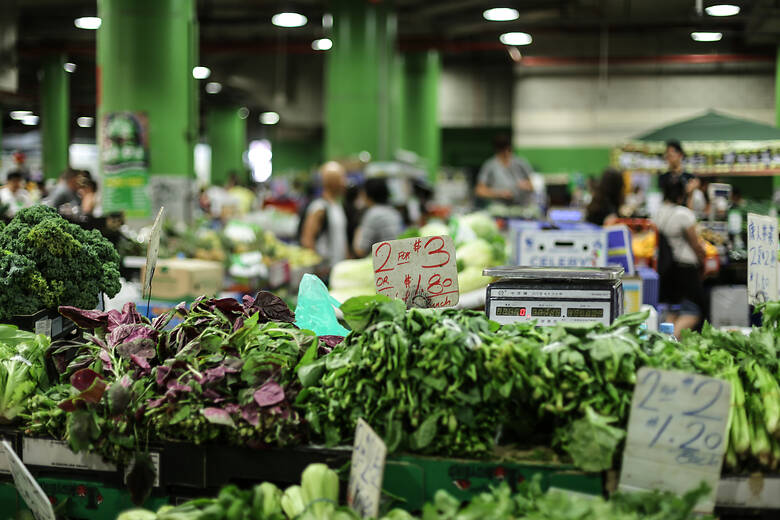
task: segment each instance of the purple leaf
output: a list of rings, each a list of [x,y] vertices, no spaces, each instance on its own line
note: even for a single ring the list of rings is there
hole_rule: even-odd
[[[88,368],[83,368],[73,374],[70,379],[71,384],[79,391],[85,391],[91,386],[96,379],[100,379],[101,377],[98,373]]]
[[[148,408],[151,409],[156,408],[160,406],[166,401],[166,397],[164,396],[157,399],[151,400],[148,403]]]
[[[175,380],[171,380],[167,382],[168,393],[173,392],[173,393],[180,392],[191,392],[192,390],[191,386],[183,384]]]
[[[250,307],[245,307],[245,312],[250,316],[256,312],[259,312],[262,318],[266,321],[277,321],[291,323],[295,322],[295,315],[281,298],[267,291],[259,291]]]
[[[259,408],[255,402],[252,402],[247,405],[241,406],[241,417],[248,423],[255,427],[259,427]]]
[[[169,310],[153,319],[151,325],[154,330],[160,331],[164,329],[170,322],[173,318],[175,314],[175,310]]]
[[[232,298],[221,298],[213,301],[213,307],[219,310],[230,318],[229,314],[243,314],[243,309],[240,303],[236,299]]]
[[[107,315],[105,312],[96,310],[83,310],[76,307],[68,306],[60,306],[58,309],[62,316],[72,321],[79,327],[85,329],[95,329],[106,326],[107,322]]]
[[[156,381],[158,386],[164,386],[167,379],[171,371],[171,367],[166,365],[161,365],[156,368]]]
[[[339,344],[344,340],[344,336],[328,335],[324,335],[319,337],[320,341],[332,349]]]
[[[285,396],[283,388],[277,383],[273,381],[267,381],[261,388],[254,392],[253,397],[255,402],[262,407],[278,404],[284,400]]]
[[[104,368],[110,371],[113,367],[109,353],[106,351],[101,349],[101,350],[98,355],[98,357],[103,363]]]
[[[149,371],[152,369],[151,368],[147,360],[143,357],[142,357],[135,355],[131,355],[130,357],[131,361],[135,363],[138,366],[145,371]]]
[[[137,345],[125,347],[121,354],[125,357],[135,353],[142,348],[155,348],[159,334],[158,331],[145,324],[123,324],[117,326],[107,337],[107,342],[110,347],[116,347],[125,343],[137,343]]]
[[[106,382],[100,378],[95,378],[90,386],[79,394],[79,398],[87,402],[95,404],[99,403],[103,396],[107,388]]]
[[[82,400],[78,398],[69,398],[57,404],[59,408],[66,412],[72,412],[76,410],[86,408],[86,403]]]
[[[227,413],[231,414],[235,414],[239,413],[240,409],[239,405],[234,403],[228,403],[224,405],[223,404],[223,408]]]
[[[235,424],[229,414],[224,410],[219,408],[209,407],[200,410],[200,413],[210,422],[215,424],[219,424],[235,428]]]
[[[244,318],[242,317],[238,317],[235,322],[234,325],[233,330],[234,332],[239,330],[240,329],[244,326]]]
[[[181,302],[175,307],[175,311],[183,317],[187,316],[189,312],[187,308],[187,306],[185,302]]]

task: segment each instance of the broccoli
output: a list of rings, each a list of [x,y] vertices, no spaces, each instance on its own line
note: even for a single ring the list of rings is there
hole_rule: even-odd
[[[68,305],[89,309],[96,307],[101,292],[113,297],[120,290],[119,271],[119,256],[113,246],[96,230],[88,231],[63,219],[54,209],[40,204],[20,211],[10,223],[0,230],[0,286],[4,293],[0,302],[0,318],[25,313],[35,306],[32,312],[44,307]]]

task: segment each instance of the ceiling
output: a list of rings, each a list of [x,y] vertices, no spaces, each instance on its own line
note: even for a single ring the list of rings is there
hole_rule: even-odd
[[[529,66],[549,60],[615,60],[675,55],[747,55],[766,59],[776,54],[780,41],[780,0],[728,0],[743,8],[738,16],[719,18],[696,14],[696,0],[395,0],[398,17],[398,45],[401,50],[440,48],[445,63],[490,61],[512,67],[510,56],[497,38],[502,32],[521,31],[531,33],[535,41],[521,50]],[[201,63],[211,68],[215,76],[232,74],[233,79],[219,96],[203,96],[204,104],[228,100],[249,104],[252,109],[260,102],[249,93],[266,81],[262,68],[253,65],[260,59],[284,63],[288,75],[305,66],[321,70],[324,54],[311,50],[311,40],[327,35],[321,24],[322,15],[329,12],[329,2],[317,0],[197,0],[201,42]],[[95,84],[95,32],[75,28],[72,21],[79,16],[96,15],[96,0],[0,0],[7,12],[15,12],[17,23],[16,53],[19,76],[17,93],[0,92],[0,107],[37,109],[38,99],[37,76],[41,58],[55,49],[64,49],[79,68],[71,78],[71,113],[83,115],[94,114]],[[271,25],[271,16],[282,9],[303,12],[310,22],[303,28],[283,29]],[[509,22],[487,22],[481,17],[484,9],[498,6],[512,6],[520,11],[520,19]],[[724,40],[716,43],[693,42],[689,35],[694,30],[722,31]],[[12,132],[15,124],[4,114],[3,126]],[[720,2],[704,0],[704,6]],[[2,48],[2,31],[0,26],[0,52]]]

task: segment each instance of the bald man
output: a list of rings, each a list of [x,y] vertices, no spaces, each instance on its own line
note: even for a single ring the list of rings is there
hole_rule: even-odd
[[[346,172],[343,166],[332,160],[321,167],[321,172],[323,191],[321,197],[314,200],[307,209],[300,240],[302,246],[315,251],[331,265],[345,259],[348,251],[347,222],[341,200],[346,190]]]

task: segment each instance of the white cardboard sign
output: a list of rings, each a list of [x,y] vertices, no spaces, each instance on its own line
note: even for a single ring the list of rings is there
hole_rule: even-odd
[[[454,243],[450,236],[440,235],[379,242],[372,246],[375,286],[377,293],[404,300],[407,306],[424,308],[435,307],[450,307],[458,304],[459,294],[456,259]]]
[[[703,480],[710,486],[711,492],[696,505],[696,512],[711,513],[714,507],[723,458],[728,442],[728,421],[731,398],[731,386],[727,381],[684,372],[659,370],[643,366],[638,372],[628,427],[628,435],[624,452],[619,488],[626,491],[645,490],[664,490],[682,494],[699,486]]]
[[[347,502],[360,516],[373,518],[378,517],[387,448],[383,441],[363,419],[358,419],[355,434],[347,496]]]
[[[37,520],[56,520],[51,503],[48,497],[26,467],[15,453],[10,444],[6,441],[0,442],[6,454],[8,460],[8,464],[17,490],[34,515]]]
[[[778,243],[778,227],[776,218],[749,213],[748,218],[747,240],[748,250],[748,304],[754,305],[768,301],[778,300],[778,269],[777,265]]]
[[[151,285],[158,258],[161,229],[165,207],[161,207],[154,222],[147,251],[144,275],[142,298],[148,298],[151,294]]]

